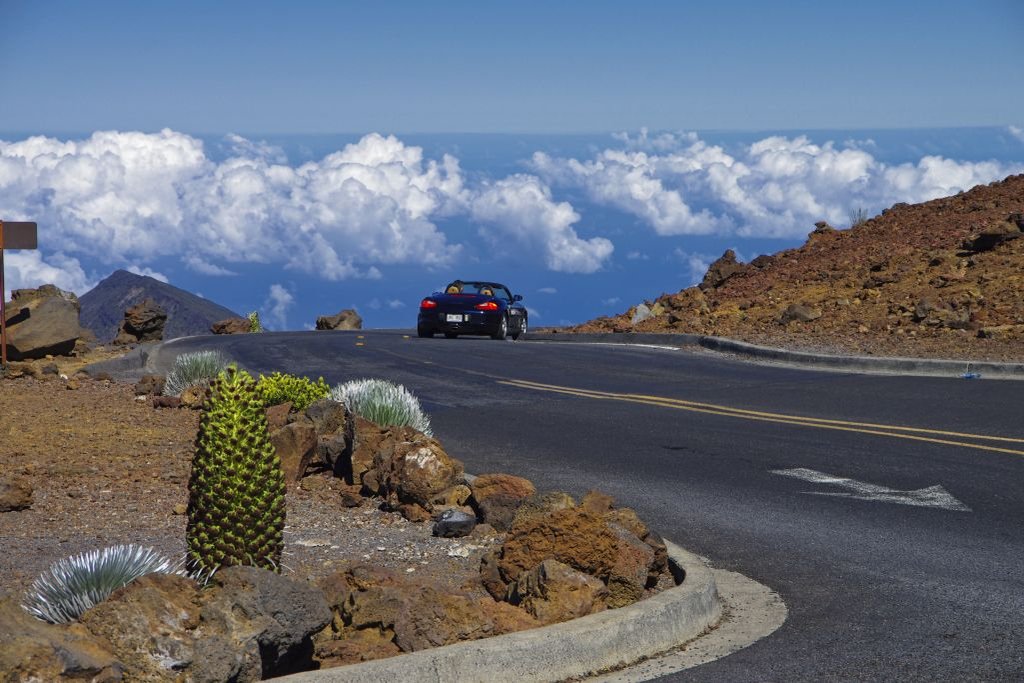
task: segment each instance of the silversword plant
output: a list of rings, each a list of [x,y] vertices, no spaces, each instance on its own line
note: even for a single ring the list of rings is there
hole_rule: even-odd
[[[331,392],[331,399],[344,403],[353,413],[382,426],[410,426],[428,436],[433,436],[429,418],[423,410],[417,398],[406,387],[381,379],[359,379],[336,385]]]
[[[179,396],[186,388],[197,385],[208,386],[211,380],[228,365],[228,360],[218,351],[201,351],[178,355],[167,375],[163,394],[167,396]]]
[[[87,610],[105,600],[115,590],[146,574],[159,573],[186,575],[180,563],[174,563],[152,548],[128,544],[93,550],[57,561],[32,584],[23,603],[23,608],[38,618],[54,624],[74,622]]]

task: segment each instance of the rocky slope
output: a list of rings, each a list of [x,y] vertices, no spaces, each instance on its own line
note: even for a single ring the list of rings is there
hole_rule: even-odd
[[[114,338],[123,319],[125,310],[150,298],[168,315],[164,331],[164,339],[200,334],[209,334],[212,322],[240,316],[231,310],[181,289],[147,276],[138,275],[122,270],[117,270],[80,298],[80,322],[82,327],[91,330],[102,343]]]
[[[640,332],[709,334],[782,347],[843,353],[1024,361],[1024,238],[1024,174],[951,196],[915,205],[897,204],[854,228],[838,230],[819,222],[803,246],[739,263],[730,250],[710,267],[702,284],[637,305],[617,316],[599,318],[567,330],[578,332]]]

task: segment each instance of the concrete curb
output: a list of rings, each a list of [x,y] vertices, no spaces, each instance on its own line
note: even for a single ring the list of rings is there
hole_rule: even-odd
[[[525,341],[628,344],[638,345],[645,344],[680,348],[697,346],[713,351],[731,353],[757,360],[770,361],[802,367],[851,372],[908,374],[913,375],[959,377],[967,372],[976,373],[987,378],[1012,379],[1024,379],[1024,363],[1015,363],[891,357],[842,356],[796,351],[756,345],[721,337],[687,334],[609,333],[541,333],[529,332]]]
[[[402,683],[407,681],[484,682],[499,680],[534,681],[558,681],[621,667],[675,648],[699,636],[720,621],[722,610],[712,572],[699,557],[667,541],[673,573],[686,576],[680,585],[629,606],[546,627],[426,650],[375,661],[291,675],[275,679],[291,683],[337,683],[370,681]]]

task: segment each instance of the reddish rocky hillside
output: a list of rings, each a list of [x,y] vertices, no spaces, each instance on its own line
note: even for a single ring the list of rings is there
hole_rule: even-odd
[[[581,332],[628,332],[691,333],[723,336],[767,345],[847,353],[1024,361],[1024,238],[1024,175],[1017,175],[987,186],[979,186],[958,195],[915,205],[897,204],[852,229],[838,230],[819,222],[802,247],[756,258],[749,264],[737,263],[731,250],[712,265],[701,284],[640,304],[617,316],[599,318],[566,331]]]

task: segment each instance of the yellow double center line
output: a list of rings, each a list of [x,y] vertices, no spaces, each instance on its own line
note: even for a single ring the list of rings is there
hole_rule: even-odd
[[[1024,456],[1024,450],[978,442],[993,442],[1024,445],[1024,439],[983,435],[940,430],[799,416],[736,408],[714,404],[638,394],[607,392],[567,387],[528,381],[511,379],[507,380],[497,380],[499,384],[531,390],[603,400],[612,400],[650,405],[680,410],[724,416],[756,421],[779,423],[823,429],[852,432],[954,446]]]

